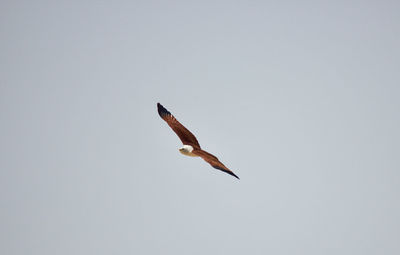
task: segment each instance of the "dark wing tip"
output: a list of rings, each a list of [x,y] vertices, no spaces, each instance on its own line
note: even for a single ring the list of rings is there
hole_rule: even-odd
[[[240,180],[240,178],[235,174],[233,172],[229,170],[229,171],[223,168],[216,166],[212,166],[215,168],[222,171],[235,177]]]
[[[171,113],[159,103],[157,103],[158,112],[160,116],[160,117],[164,118],[163,117],[167,115],[171,115]]]
[[[235,177],[240,180],[240,178],[232,172],[229,173],[229,174]]]
[[[232,172],[225,172],[235,177],[240,180],[240,179],[237,175]]]

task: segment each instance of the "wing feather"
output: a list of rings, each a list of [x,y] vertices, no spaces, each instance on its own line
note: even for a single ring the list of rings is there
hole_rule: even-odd
[[[200,148],[200,145],[195,136],[187,129],[165,108],[159,103],[157,103],[158,112],[161,118],[167,122],[167,123],[178,136],[184,145],[190,145],[195,148]]]
[[[199,149],[195,149],[191,152],[199,156],[213,167],[224,172],[229,174],[237,178],[237,179],[241,179],[236,175],[221,162],[218,159],[218,158],[211,154],[203,150]]]

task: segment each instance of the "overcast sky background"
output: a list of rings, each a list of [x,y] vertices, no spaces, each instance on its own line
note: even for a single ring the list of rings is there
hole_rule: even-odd
[[[0,224],[0,254],[20,254],[276,254],[350,254],[400,254],[400,134],[400,1],[113,1],[1,1],[0,6]],[[161,103],[195,134],[203,148],[214,154],[239,176],[241,181],[212,168],[200,159],[179,154],[180,141],[156,112],[156,102]]]

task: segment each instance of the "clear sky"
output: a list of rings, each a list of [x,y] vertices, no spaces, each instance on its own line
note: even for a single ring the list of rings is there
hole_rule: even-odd
[[[0,9],[0,254],[68,255],[73,254],[208,254],[341,255],[400,254],[400,113],[400,1],[1,1]],[[239,176],[241,181],[212,168],[199,158],[185,157],[179,153],[180,141],[156,112],[156,102],[161,103],[195,134],[203,148],[214,154]]]

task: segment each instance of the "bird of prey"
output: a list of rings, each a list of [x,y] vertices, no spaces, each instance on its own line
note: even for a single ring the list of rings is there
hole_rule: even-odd
[[[218,159],[218,158],[211,154],[201,149],[200,145],[195,136],[178,121],[170,112],[159,103],[157,103],[158,112],[161,118],[167,122],[167,123],[178,136],[184,145],[179,150],[183,155],[195,157],[200,157],[207,162],[213,167],[224,172],[230,174],[238,179],[240,178],[236,175],[222,163]]]

